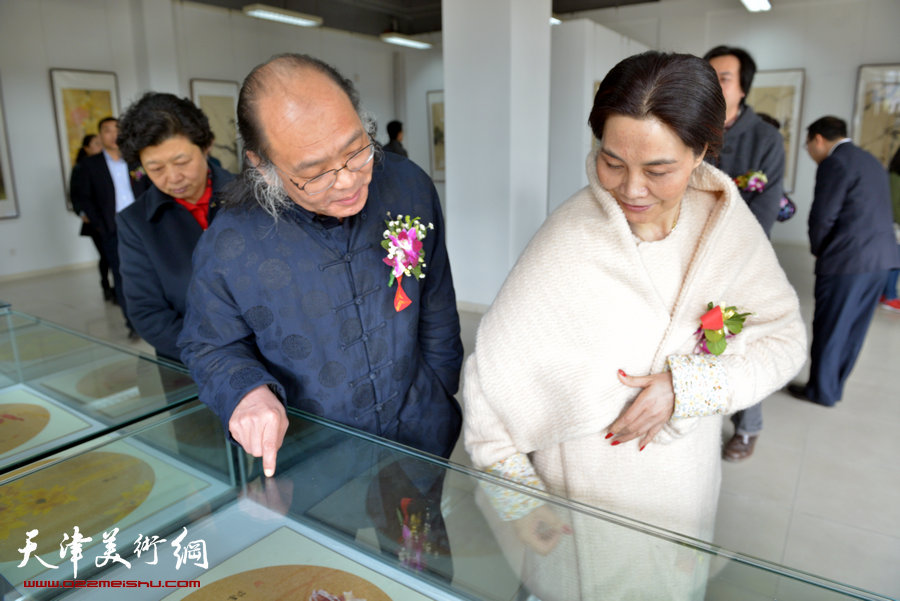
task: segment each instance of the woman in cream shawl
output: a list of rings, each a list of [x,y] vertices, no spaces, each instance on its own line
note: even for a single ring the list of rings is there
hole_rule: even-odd
[[[587,157],[588,184],[551,215],[525,250],[478,328],[475,351],[465,365],[464,442],[476,467],[570,499],[694,537],[710,540],[719,490],[722,417],[758,402],[788,382],[806,359],[806,340],[796,295],[786,278],[768,241],[729,177],[703,161],[706,153],[716,154],[722,142],[725,103],[714,71],[698,57],[650,52],[623,60],[602,80],[589,121],[600,147]],[[684,598],[665,573],[689,588],[706,579],[692,560],[618,544],[631,537],[591,532],[530,499],[492,489],[487,491],[493,508],[531,549],[548,555],[526,572],[545,582],[570,582],[577,571],[581,580],[560,598],[671,598]],[[723,355],[697,352],[697,332],[709,303],[749,313],[742,331],[729,339]],[[668,594],[648,597],[643,587],[654,581]],[[532,579],[530,587],[550,599],[555,595]],[[568,576],[554,572],[553,565],[569,570]]]

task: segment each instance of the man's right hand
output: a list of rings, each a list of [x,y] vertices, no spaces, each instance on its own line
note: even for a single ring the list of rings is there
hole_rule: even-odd
[[[275,475],[276,455],[282,444],[288,425],[288,421],[284,405],[265,384],[250,391],[237,405],[229,421],[229,430],[233,438],[243,447],[246,452],[255,457],[262,457],[264,474],[268,477]]]

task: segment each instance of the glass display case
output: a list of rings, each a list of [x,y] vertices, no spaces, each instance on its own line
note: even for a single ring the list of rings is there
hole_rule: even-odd
[[[255,600],[362,600],[483,599],[491,601],[601,599],[793,600],[888,599],[852,587],[731,552],[668,531],[510,483],[289,409],[290,427],[278,455],[275,477],[263,477],[260,462],[225,440],[219,419],[196,401],[77,446],[38,465],[31,465],[0,477],[0,599],[138,599],[246,601]],[[486,501],[485,488],[494,486],[541,502],[540,511],[552,516],[544,548],[539,553],[519,542],[516,522],[503,522]],[[185,438],[185,423],[196,434]]]
[[[12,310],[0,302],[0,473],[16,468],[78,443],[162,411],[168,407],[197,397],[197,388],[183,367],[128,351]]]

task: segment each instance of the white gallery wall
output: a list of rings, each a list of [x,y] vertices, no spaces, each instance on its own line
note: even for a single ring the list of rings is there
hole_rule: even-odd
[[[593,135],[588,124],[588,119],[593,103],[595,82],[600,82],[614,65],[626,57],[648,50],[647,46],[587,19],[574,19],[552,28],[550,130],[549,211],[553,211],[569,197],[587,184],[586,157],[592,146]]]
[[[253,67],[279,52],[311,53],[335,65],[356,84],[366,109],[379,121],[379,141],[386,141],[385,123],[395,117],[405,121],[411,158],[426,170],[429,163],[424,103],[408,117],[396,113],[394,69],[395,55],[417,52],[383,44],[378,39],[326,29],[304,29],[245,17],[241,13],[193,3],[168,0],[0,0],[0,85],[20,217],[0,221],[0,278],[64,268],[96,261],[98,254],[88,238],[79,236],[79,219],[66,209],[49,74],[51,68],[77,69],[116,72],[120,105],[123,110],[145,90],[162,91],[189,97],[191,78],[228,80],[240,83]],[[442,88],[439,51],[416,56],[409,64],[416,87]]]
[[[431,50],[399,52],[395,54],[395,76],[397,84],[395,90],[396,108],[396,118],[404,123],[404,137],[403,144],[409,154],[409,158],[429,174],[431,160],[429,126],[427,106],[427,92],[444,90],[443,63],[440,45]],[[445,215],[445,181],[435,181],[435,186],[442,202]],[[382,124],[380,140],[387,140],[386,121]]]
[[[49,77],[50,67],[117,72],[120,103],[136,94],[140,77],[134,42],[135,15],[133,3],[111,0],[1,0],[0,5],[0,85],[15,187],[20,217],[0,221],[0,276],[54,268],[75,263],[96,260],[96,251],[88,238],[78,236],[79,220],[66,209],[62,173]]]
[[[0,221],[0,278],[95,262],[97,253],[87,238],[78,237],[78,219],[64,208],[64,191],[49,80],[50,67],[116,72],[122,108],[147,89],[189,95],[191,78],[241,81],[251,68],[277,52],[309,52],[334,63],[358,84],[365,106],[379,118],[379,141],[386,140],[385,124],[394,117],[405,122],[405,144],[412,160],[428,171],[429,151],[425,94],[444,87],[445,62],[440,49],[424,52],[395,49],[374,39],[325,29],[311,30],[258,21],[235,12],[179,0],[0,0],[0,82],[20,217]],[[900,0],[778,0],[770,13],[750,14],[735,0],[663,0],[651,3],[579,14],[601,22],[602,26],[578,18],[552,30],[549,132],[538,122],[515,124],[521,131],[515,147],[537,153],[540,139],[549,158],[543,194],[547,213],[585,183],[584,157],[591,144],[586,122],[594,85],[619,58],[648,47],[701,54],[719,42],[744,46],[755,55],[760,69],[803,68],[806,78],[801,125],[828,113],[851,119],[858,65],[900,62]],[[503,237],[483,236],[484,256],[503,257],[501,263],[488,265],[456,257],[468,240],[461,234],[451,257],[464,301],[487,304],[533,228],[539,199],[529,197],[529,210],[525,214],[510,193],[500,198],[476,186],[458,189],[469,206],[447,207],[449,230],[473,220],[472,210],[486,208]],[[774,228],[774,240],[806,245],[806,223],[816,167],[800,147],[797,161],[796,218]],[[505,81],[527,93],[535,91],[527,70],[516,80]],[[463,154],[488,156],[491,139],[476,154],[470,141],[457,139]],[[487,81],[486,87],[460,90],[460,94],[478,98],[493,84]],[[497,54],[495,50],[471,48],[472,52],[488,59]],[[448,128],[448,154],[458,132]],[[436,183],[440,196],[446,200],[444,182]],[[510,0],[489,0],[505,7]],[[505,54],[514,51],[508,39]],[[507,191],[516,185],[508,179]]]
[[[775,224],[772,235],[773,241],[807,245],[806,223],[812,199],[816,165],[806,154],[804,146],[806,126],[819,117],[832,113],[851,124],[858,67],[863,64],[900,63],[900,0],[772,0],[773,10],[763,13],[749,13],[735,0],[661,0],[660,2],[580,13],[652,48],[702,55],[717,44],[741,46],[753,55],[759,70],[805,69],[805,86],[801,118],[801,142],[798,146],[796,185],[792,197],[799,208],[795,217],[788,222]]]
[[[550,97],[550,0],[455,0],[442,3],[444,64],[447,189],[447,242],[453,269],[457,300],[469,307],[489,306],[519,255],[547,215],[547,194]]]

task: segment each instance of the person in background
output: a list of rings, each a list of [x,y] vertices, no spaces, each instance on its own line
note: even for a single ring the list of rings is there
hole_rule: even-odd
[[[386,128],[389,138],[389,142],[382,148],[386,151],[401,155],[408,158],[408,154],[402,143],[404,133],[402,122],[395,120],[388,123]]]
[[[785,163],[783,138],[776,128],[762,120],[745,101],[756,72],[756,65],[749,53],[738,47],[716,46],[703,57],[716,71],[726,104],[723,147],[717,158],[707,157],[710,161],[734,179],[740,189],[740,193],[768,237],[779,214],[783,193],[782,187]],[[741,461],[751,456],[763,426],[762,404],[757,404],[736,413],[731,419],[735,427],[734,434],[723,449],[723,457],[730,461]]]
[[[752,405],[784,385],[800,369],[805,357],[805,334],[797,298],[763,232],[728,175],[703,160],[721,146],[725,106],[714,70],[697,56],[649,52],[624,59],[609,72],[599,86],[589,120],[599,147],[587,156],[587,185],[547,218],[518,261],[477,329],[475,350],[464,365],[464,439],[474,466],[498,476],[703,540],[711,540],[719,489],[722,416]],[[515,523],[517,535],[538,554],[526,573],[539,577],[533,592],[541,599],[691,598],[680,589],[693,586],[702,567],[691,557],[684,558],[684,579],[680,584],[657,578],[679,559],[640,546],[621,548],[617,538],[582,536],[580,523],[569,536],[550,506],[488,489],[488,499],[502,519]],[[562,257],[574,257],[571,276],[559,278]],[[604,568],[579,571],[580,584],[564,576],[588,564]],[[556,543],[575,551],[550,554]],[[659,595],[647,594],[648,582],[660,587]],[[704,329],[722,345],[710,347]],[[725,326],[737,334],[725,339]],[[746,318],[742,329],[733,321]]]
[[[89,156],[93,156],[99,153],[103,150],[103,147],[99,137],[97,134],[88,134],[83,137],[81,146],[76,157],[76,165]]]
[[[780,202],[780,207],[778,215],[776,219],[779,222],[783,222],[788,220],[793,217],[796,211],[796,206],[788,195],[787,191],[783,189],[782,192],[782,198]],[[761,112],[756,114],[760,117],[759,118],[781,131],[781,123],[776,119],[770,115]]]
[[[73,205],[86,216],[87,222],[97,233],[113,275],[115,299],[123,312],[129,339],[136,340],[138,336],[128,318],[126,303],[122,288],[118,252],[118,236],[115,216],[120,211],[132,204],[135,198],[144,189],[143,182],[134,176],[127,163],[122,157],[116,141],[118,134],[118,120],[112,116],[101,119],[98,125],[99,136],[103,149],[101,153],[83,159],[79,169],[74,171],[70,188]]]
[[[90,237],[99,255],[98,267],[100,276],[100,283],[105,301],[115,301],[114,291],[109,281],[109,262],[103,248],[102,239],[97,231],[91,225],[89,219],[83,209],[75,204],[76,198],[72,197],[73,210],[81,219],[80,235]],[[76,157],[76,161],[70,179],[70,191],[76,176],[75,171],[80,168],[81,162],[88,157],[100,153],[103,149],[99,136],[95,134],[86,134],[83,139]]]
[[[843,390],[863,343],[890,270],[900,267],[900,256],[894,234],[888,173],[873,155],[853,144],[847,136],[846,122],[835,116],[824,116],[808,126],[806,148],[811,158],[818,164],[813,201],[808,220],[811,253],[816,257],[810,372],[807,384],[791,383],[786,389],[793,397],[831,408],[842,398]]]
[[[191,259],[196,244],[213,219],[220,204],[223,189],[234,177],[213,163],[207,155],[213,137],[206,115],[190,101],[170,94],[148,92],[131,105],[121,119],[118,143],[126,162],[140,164],[152,184],[133,204],[117,214],[120,268],[130,321],[139,335],[156,349],[157,355],[176,362],[181,361],[177,343],[186,310],[187,289],[192,272]]]
[[[894,224],[895,238],[900,245],[900,147],[891,159],[888,167]],[[900,312],[900,300],[897,287],[900,269],[892,269],[890,273],[884,290],[880,299],[880,306],[888,310]]]

